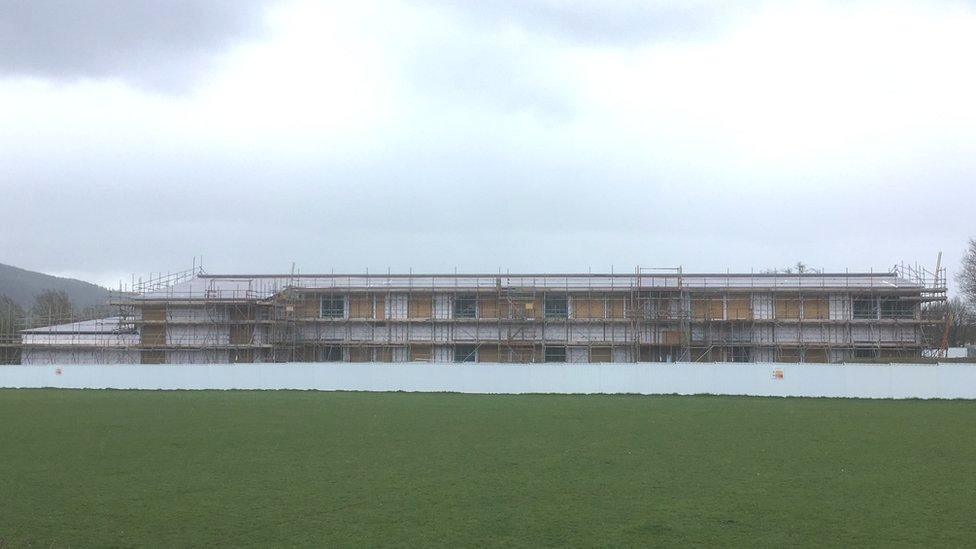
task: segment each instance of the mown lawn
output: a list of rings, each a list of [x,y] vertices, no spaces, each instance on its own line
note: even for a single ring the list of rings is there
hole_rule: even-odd
[[[950,402],[704,397],[573,396],[483,396],[448,394],[277,392],[157,392],[52,390],[2,390],[0,402],[0,546],[370,545],[437,546],[514,545],[518,546],[692,544],[719,545],[970,545],[976,542],[976,403]]]

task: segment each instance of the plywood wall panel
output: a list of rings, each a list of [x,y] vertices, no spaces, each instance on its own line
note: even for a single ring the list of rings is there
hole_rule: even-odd
[[[144,346],[158,346],[166,344],[166,329],[164,325],[143,325],[140,330],[140,343]]]
[[[699,294],[691,296],[691,302],[692,318],[696,320],[720,320],[724,318],[724,300],[720,297]]]
[[[166,353],[163,351],[142,351],[140,355],[140,362],[143,364],[164,364],[166,361]]]
[[[483,344],[478,347],[478,362],[499,362],[499,346],[496,344]]]
[[[519,363],[524,363],[539,362],[541,355],[541,347],[526,345],[519,345],[515,346],[503,346],[500,353],[501,355],[500,360],[504,362]]]
[[[748,295],[730,295],[727,299],[727,318],[730,320],[749,320],[753,318],[751,303],[751,297]]]
[[[610,296],[607,301],[607,317],[613,319],[624,319],[626,312],[626,302],[627,298],[624,296]]]
[[[827,349],[825,348],[806,348],[804,354],[804,362],[813,363],[824,363],[828,362]]]
[[[321,315],[321,298],[323,294],[315,293],[302,293],[299,298],[290,303],[294,308],[292,313],[295,318],[319,318]]]
[[[229,343],[233,345],[248,345],[252,343],[254,329],[254,325],[243,324],[241,325],[231,325],[229,329]]]
[[[680,345],[682,341],[681,332],[677,331],[665,331],[663,334],[663,344],[666,345],[673,346]]]
[[[775,318],[778,320],[798,320],[800,317],[800,307],[799,296],[783,296],[775,298]]]
[[[601,297],[581,297],[572,297],[572,308],[573,318],[580,319],[601,319],[605,318],[605,300]]]
[[[349,362],[373,362],[373,357],[372,348],[366,347],[349,347]]]
[[[817,297],[809,297],[803,299],[803,318],[809,320],[824,320],[829,318],[829,307],[827,298]]]
[[[590,362],[594,363],[607,362],[611,362],[612,358],[612,351],[611,347],[592,347],[590,350]]]
[[[492,296],[484,296],[479,299],[478,309],[479,307],[479,318],[486,319],[498,319],[500,310],[498,297]]]
[[[432,315],[432,296],[429,294],[410,294],[408,298],[408,318],[415,319],[429,319]]]
[[[432,359],[432,347],[429,345],[411,345],[410,350],[410,360],[415,361],[430,362]]]
[[[150,321],[166,321],[166,306],[144,306],[142,309],[142,314],[143,320]]]
[[[779,362],[790,363],[800,363],[800,350],[793,348],[787,348],[785,349],[779,349],[777,355],[777,359]]]
[[[374,296],[374,315],[377,320],[385,320],[386,318],[385,295],[379,294]]]
[[[371,295],[367,294],[351,294],[349,297],[349,318],[354,319],[369,319],[373,318],[373,300]]]

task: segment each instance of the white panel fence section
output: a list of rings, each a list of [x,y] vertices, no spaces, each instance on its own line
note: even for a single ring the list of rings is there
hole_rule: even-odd
[[[536,393],[587,394],[695,394],[871,398],[976,399],[976,365],[958,364],[921,365],[699,364],[616,363],[596,364],[489,364],[292,363],[286,364],[96,365],[0,366],[0,387],[7,388],[177,389],[284,389],[313,390],[447,392],[503,394]]]

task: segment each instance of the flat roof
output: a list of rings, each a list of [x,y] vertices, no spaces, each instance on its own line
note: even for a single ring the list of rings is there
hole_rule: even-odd
[[[445,291],[455,290],[488,291],[499,287],[515,289],[560,289],[570,291],[604,291],[638,289],[651,290],[685,289],[796,290],[853,290],[874,289],[915,291],[925,289],[923,284],[899,276],[895,272],[867,273],[684,273],[655,271],[650,273],[602,273],[526,274],[313,274],[299,275],[277,274],[203,274],[168,287],[143,293],[137,299],[147,300],[204,299],[224,300],[268,298],[288,288],[351,290],[407,291],[427,289]]]
[[[801,278],[824,277],[896,277],[896,272],[817,273],[684,273],[655,271],[638,275],[631,273],[506,273],[456,274],[432,273],[425,274],[417,273],[396,273],[298,274],[293,275],[285,274],[199,274],[196,278],[227,279],[292,279],[365,277],[376,278],[534,278],[638,278],[666,277],[679,278],[725,277],[739,278],[744,277],[756,278],[765,277],[790,277]]]
[[[135,331],[130,324],[123,328],[122,317],[108,317],[100,319],[93,319],[64,324],[20,330],[20,333],[31,334],[106,334],[129,333]]]

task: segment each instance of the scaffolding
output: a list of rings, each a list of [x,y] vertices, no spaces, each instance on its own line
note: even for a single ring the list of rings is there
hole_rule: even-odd
[[[98,322],[108,313],[105,307],[89,307],[77,310],[60,303],[38,308],[36,302],[33,307],[25,308],[12,300],[5,298],[0,307],[0,364],[21,364],[24,345],[25,331],[43,330],[56,325],[71,333],[56,332],[59,337],[50,345],[63,349],[89,350],[103,345],[103,341],[84,342],[81,337],[73,337],[82,335],[89,336],[90,325],[85,323]],[[49,333],[55,334],[55,330],[48,329]]]
[[[211,275],[199,268],[149,277],[112,297],[118,319],[111,331],[112,353],[141,363],[190,362],[219,363],[348,361],[352,362],[455,361],[504,362],[814,362],[919,360],[934,345],[924,327],[940,322],[920,314],[924,304],[945,301],[945,269],[930,272],[917,265],[898,265],[883,273],[761,273],[687,274],[680,268],[636,268],[632,273],[586,274],[355,274]],[[78,353],[91,351],[79,343]]]

